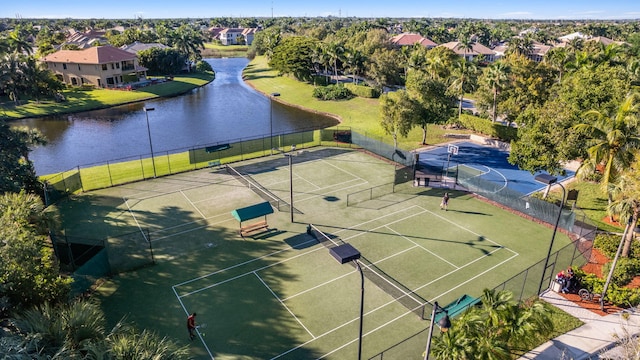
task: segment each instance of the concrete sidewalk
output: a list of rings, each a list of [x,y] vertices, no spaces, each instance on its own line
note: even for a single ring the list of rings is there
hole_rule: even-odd
[[[604,352],[615,347],[619,336],[623,337],[640,334],[640,311],[635,308],[622,312],[601,316],[583,308],[552,291],[547,291],[540,297],[545,301],[580,319],[585,324],[565,334],[559,336],[534,349],[520,358],[522,360],[534,359],[541,360],[576,360],[599,359]],[[612,358],[607,355],[606,359],[615,359],[614,351],[611,351]]]

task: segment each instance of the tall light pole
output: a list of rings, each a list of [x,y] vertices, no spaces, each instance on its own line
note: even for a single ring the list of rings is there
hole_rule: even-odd
[[[292,224],[294,221],[294,216],[293,193],[293,178],[292,174],[293,157],[293,153],[296,149],[296,145],[291,145],[291,153],[287,153],[282,150],[278,148],[274,149],[272,147],[272,151],[275,150],[281,153],[288,158],[289,173],[290,197],[290,219]]]
[[[556,235],[563,208],[564,208],[566,193],[566,189],[561,183],[557,182],[558,178],[551,175],[545,174],[540,174],[535,176],[535,180],[541,183],[547,184],[549,187],[553,184],[557,183],[562,189],[562,197],[560,206],[554,228],[547,255],[545,259],[545,263],[543,268],[542,273],[541,279],[539,285],[538,294],[541,293],[548,265]]]
[[[273,148],[274,150],[273,141],[273,113],[272,109],[273,105],[273,98],[276,97],[280,96],[280,93],[274,92],[272,93],[271,93],[269,98],[270,100],[270,143],[271,153],[273,156]]]
[[[143,108],[145,113],[149,140],[151,155],[152,164],[153,168],[154,178],[156,178],[156,170],[153,151],[152,142],[149,123],[148,112],[153,111],[156,109],[154,108],[149,108],[145,107]]]
[[[362,360],[362,349],[363,327],[364,301],[364,275],[361,266],[357,260],[361,257],[361,253],[350,244],[346,243],[330,249],[330,253],[340,264],[344,264],[348,262],[353,261],[360,274],[361,279],[360,296],[359,332],[358,343],[358,360]]]
[[[428,360],[429,358],[433,332],[433,328],[435,324],[435,318],[438,312],[444,312],[444,316],[438,321],[438,325],[442,332],[446,332],[451,326],[451,323],[447,311],[443,308],[439,306],[438,302],[434,302],[434,304],[430,322],[430,327],[428,335],[428,338],[424,355],[424,360]]]

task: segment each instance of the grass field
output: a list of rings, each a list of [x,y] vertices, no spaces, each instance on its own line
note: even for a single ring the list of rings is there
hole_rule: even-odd
[[[359,273],[350,265],[340,265],[306,230],[309,224],[356,247],[379,271],[384,272],[414,292],[413,299],[446,304],[466,293],[477,298],[484,288],[492,288],[545,257],[552,229],[536,224],[463,193],[453,191],[448,211],[438,209],[443,190],[400,185],[391,193],[395,166],[359,151],[321,147],[299,153],[293,160],[293,171],[290,175],[287,159],[277,155],[233,165],[282,201],[288,201],[290,185],[294,190],[294,223],[286,210],[268,216],[270,231],[243,238],[238,235],[239,224],[229,213],[234,209],[262,202],[263,198],[223,170],[211,168],[87,193],[60,204],[67,235],[104,236],[149,229],[157,265],[113,277],[99,287],[99,298],[111,324],[125,316],[140,326],[189,344],[185,323],[187,312],[198,312],[198,323],[208,325],[200,329],[198,339],[190,344],[194,359],[243,359],[342,359],[355,357],[357,350],[360,285]],[[367,278],[365,282],[363,357],[368,358],[427,327],[428,323]],[[427,336],[405,351],[401,358],[419,358]],[[373,188],[388,188],[387,193],[371,200],[363,195]],[[565,246],[569,240],[559,233],[555,247]]]

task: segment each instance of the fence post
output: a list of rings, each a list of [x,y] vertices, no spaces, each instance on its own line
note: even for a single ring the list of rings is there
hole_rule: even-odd
[[[110,186],[113,186],[113,181],[110,169],[110,163],[108,160],[107,163],[108,175],[110,182]]]

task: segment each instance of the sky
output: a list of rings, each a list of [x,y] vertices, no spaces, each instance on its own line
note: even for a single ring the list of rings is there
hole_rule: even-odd
[[[572,19],[601,19],[605,20],[622,19],[640,19],[640,0],[513,0],[509,1],[471,0],[320,0],[313,1],[295,0],[243,0],[239,1],[197,0],[182,1],[168,0],[103,1],[71,0],[56,1],[46,0],[30,0],[26,1],[4,0],[0,6],[0,18],[94,18],[98,19],[147,18],[201,18],[224,17],[298,17],[302,16],[315,17],[369,17],[405,18],[410,17],[506,19],[547,19],[551,20]]]

